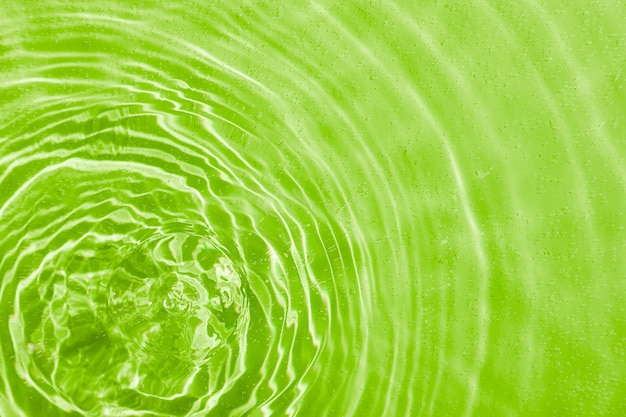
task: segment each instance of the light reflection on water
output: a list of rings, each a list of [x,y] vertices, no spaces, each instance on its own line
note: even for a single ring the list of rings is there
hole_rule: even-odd
[[[557,6],[529,0],[513,4],[478,0],[463,5],[449,2],[317,2],[306,5],[176,4],[149,8],[122,4],[67,5],[54,2],[5,5],[0,30],[0,151],[0,409],[5,416],[122,415],[343,415],[618,415],[626,409],[620,382],[624,372],[624,288],[620,252],[624,246],[624,151],[620,140],[624,128],[624,6],[614,3]]]

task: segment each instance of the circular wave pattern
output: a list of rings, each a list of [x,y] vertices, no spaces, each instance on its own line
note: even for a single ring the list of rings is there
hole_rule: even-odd
[[[139,7],[120,2],[71,4],[48,1],[2,4],[0,37],[0,415],[4,416],[339,416],[622,415],[626,307],[619,252],[624,245],[624,153],[619,145],[624,129],[624,8],[616,2],[558,5],[540,1],[504,2],[318,1],[302,4],[179,1]]]
[[[160,183],[164,176],[146,182],[145,173],[132,173],[127,166],[107,169],[89,161],[71,161],[51,169],[14,195],[12,205],[3,212],[10,220],[4,229],[16,246],[9,251],[2,268],[11,276],[21,277],[14,287],[5,285],[3,297],[13,294],[15,308],[9,319],[9,328],[18,365],[17,372],[51,402],[64,409],[99,415],[121,415],[150,399],[153,405],[146,407],[146,412],[163,411],[158,404],[170,402],[184,409],[191,406],[190,396],[200,398],[218,390],[236,369],[244,350],[242,344],[249,320],[249,309],[244,286],[245,274],[210,229],[189,191]],[[154,196],[159,193],[174,200],[165,208],[155,204]],[[134,193],[121,186],[120,177],[124,183],[135,182]],[[98,180],[104,173],[112,179],[107,181]]]
[[[52,416],[75,412],[88,416],[153,415],[173,416],[243,414],[254,407],[269,412],[296,407],[306,385],[326,372],[320,365],[322,356],[347,354],[326,348],[335,296],[346,290],[334,287],[333,276],[350,273],[353,251],[342,238],[346,234],[316,208],[294,195],[295,180],[268,189],[260,178],[262,160],[247,159],[237,152],[237,146],[272,147],[276,144],[263,138],[262,118],[255,120],[237,111],[253,106],[223,92],[235,86],[267,93],[260,85],[211,58],[208,54],[133,21],[80,14],[67,16],[52,14],[21,32],[3,34],[4,38],[15,42],[4,51],[5,59],[33,63],[18,79],[3,79],[3,95],[16,98],[5,106],[2,131],[11,133],[0,146],[0,184],[6,193],[0,202],[1,233],[2,315],[9,337],[2,340],[2,358],[15,357],[15,369],[5,369],[2,379],[10,400],[26,414],[31,407]],[[64,31],[54,51],[47,48],[48,30]],[[127,35],[143,46],[140,51],[122,46]],[[23,96],[35,97],[28,107],[20,101]]]

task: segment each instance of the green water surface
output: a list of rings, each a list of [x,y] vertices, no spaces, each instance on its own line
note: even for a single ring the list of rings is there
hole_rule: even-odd
[[[626,24],[626,3],[620,1],[482,0],[258,1],[0,1],[0,417],[114,416],[462,416],[626,416]]]

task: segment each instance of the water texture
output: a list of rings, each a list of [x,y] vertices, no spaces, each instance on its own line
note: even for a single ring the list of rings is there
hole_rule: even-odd
[[[60,416],[626,416],[626,119],[626,3],[618,1],[568,2],[535,0],[247,2],[226,1],[112,2],[1,1],[0,6],[0,413],[1,417]]]

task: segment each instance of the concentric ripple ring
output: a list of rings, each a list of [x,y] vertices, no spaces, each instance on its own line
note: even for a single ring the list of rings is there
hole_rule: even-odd
[[[214,0],[162,2],[0,1],[0,416],[4,417],[421,416],[624,416],[626,300],[625,272],[626,212],[626,118],[626,7],[616,0],[586,3],[531,0],[508,2],[491,0],[251,2]]]

